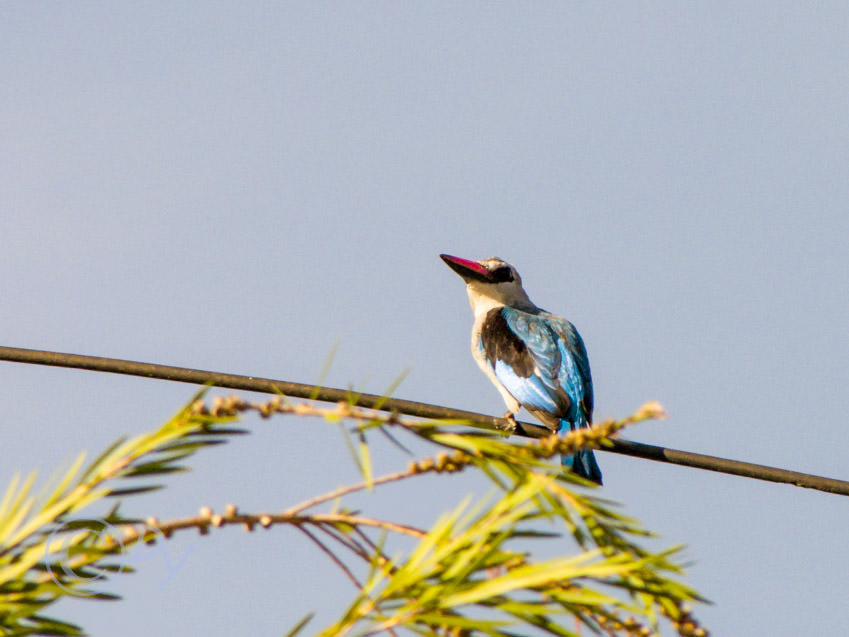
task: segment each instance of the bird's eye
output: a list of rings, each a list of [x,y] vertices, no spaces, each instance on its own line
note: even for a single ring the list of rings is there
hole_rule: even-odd
[[[497,283],[504,282],[510,282],[514,280],[513,274],[511,268],[507,266],[502,266],[495,269],[492,273],[493,281]]]

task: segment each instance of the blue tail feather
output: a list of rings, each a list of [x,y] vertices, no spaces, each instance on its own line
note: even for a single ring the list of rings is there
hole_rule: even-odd
[[[592,450],[583,450],[571,456],[563,455],[561,461],[563,465],[567,467],[577,475],[596,483],[602,486],[602,475]]]
[[[572,471],[577,475],[596,483],[602,486],[602,474],[596,460],[592,450],[586,449],[578,452],[572,455],[561,455],[561,464],[568,469]],[[569,421],[564,419],[561,422],[558,434],[563,434],[571,431],[572,425]]]

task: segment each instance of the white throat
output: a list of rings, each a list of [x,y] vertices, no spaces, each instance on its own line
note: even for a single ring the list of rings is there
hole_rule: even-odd
[[[500,307],[507,306],[525,310],[534,310],[538,309],[531,301],[521,285],[512,282],[495,284],[472,281],[466,285],[471,307],[476,318],[483,316],[491,310]]]

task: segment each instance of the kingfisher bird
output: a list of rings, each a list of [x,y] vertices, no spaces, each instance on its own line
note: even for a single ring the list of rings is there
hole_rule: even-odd
[[[440,258],[464,280],[475,319],[472,330],[471,349],[476,363],[498,389],[508,409],[504,417],[515,422],[515,416],[522,407],[559,434],[590,425],[593,411],[593,391],[588,356],[581,336],[569,321],[537,307],[530,299],[522,286],[522,280],[514,267],[501,259],[493,257],[477,262],[441,253]],[[598,484],[602,484],[602,475],[592,450],[582,450],[575,454],[562,456],[562,464],[576,474]]]

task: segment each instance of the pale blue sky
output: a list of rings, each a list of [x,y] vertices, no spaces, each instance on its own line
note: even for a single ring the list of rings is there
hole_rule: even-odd
[[[744,9],[717,3],[248,3],[194,4],[5,3],[0,10],[0,279],[3,344],[133,359],[311,382],[336,341],[341,347],[327,383],[380,392],[406,367],[413,368],[397,395],[500,415],[502,400],[476,368],[467,349],[471,315],[460,280],[437,258],[442,251],[474,259],[497,255],[516,265],[534,302],[571,319],[584,336],[593,367],[599,417],[625,415],[650,398],[662,401],[671,418],[627,432],[632,439],[847,479],[849,352],[843,320],[849,309],[849,8],[843,3],[748,3]],[[845,631],[849,590],[848,501],[840,497],[600,453],[606,492],[671,544],[686,543],[691,583],[717,603],[697,613],[716,635],[836,635]],[[280,529],[248,536],[235,530],[168,542],[171,560],[186,559],[173,575],[157,555],[109,588],[126,598],[117,604],[65,602],[54,611],[102,635],[197,634],[279,634],[313,608],[324,626],[353,596],[347,581],[296,533]],[[4,485],[16,469],[50,471],[83,447],[95,453],[120,435],[153,428],[194,392],[186,385],[2,363]],[[173,478],[165,492],[129,503],[131,513],[168,517],[192,514],[201,506],[279,510],[315,492],[353,480],[356,474],[334,430],[320,421],[249,422],[258,432],[195,458],[193,473]],[[442,479],[359,502],[382,512],[416,501],[423,525],[479,485]]]

